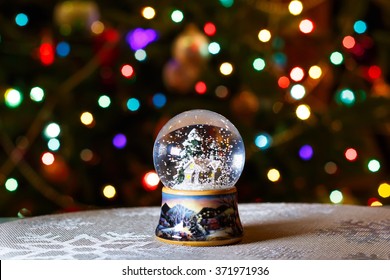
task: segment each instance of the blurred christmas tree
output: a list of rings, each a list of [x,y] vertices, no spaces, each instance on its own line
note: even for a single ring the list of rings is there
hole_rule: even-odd
[[[243,136],[247,151],[246,166],[238,185],[241,202],[276,201],[349,203],[367,205],[390,204],[390,87],[388,83],[390,59],[390,2],[385,0],[340,1],[322,0],[289,1],[285,0],[137,1],[24,1],[16,0],[0,2],[0,213],[4,216],[51,213],[100,207],[156,205],[160,203],[160,184],[153,171],[152,150],[155,136],[163,124],[176,114],[189,109],[202,108],[215,111],[225,116],[235,124]]]

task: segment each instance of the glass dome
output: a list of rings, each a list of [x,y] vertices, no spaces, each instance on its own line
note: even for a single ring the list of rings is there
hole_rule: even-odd
[[[230,121],[220,114],[206,110],[190,110],[182,113],[174,117],[163,126],[158,135],[155,141],[153,152],[153,159],[155,168],[163,184],[169,188],[181,190],[203,190],[226,189],[232,188],[240,177],[244,166],[245,158],[245,147],[241,136],[236,128]]]

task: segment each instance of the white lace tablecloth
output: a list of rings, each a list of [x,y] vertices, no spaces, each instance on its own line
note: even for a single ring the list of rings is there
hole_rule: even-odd
[[[110,209],[42,216],[13,221],[0,224],[0,259],[118,259],[122,260],[149,259],[284,259],[390,259],[390,209],[382,207],[341,206],[318,204],[264,204],[239,204],[239,212],[244,229],[244,237],[242,242],[234,245],[215,247],[190,247],[166,244],[156,240],[154,234],[160,216],[159,207]]]

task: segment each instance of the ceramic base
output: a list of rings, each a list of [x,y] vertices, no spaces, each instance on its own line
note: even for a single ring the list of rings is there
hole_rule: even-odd
[[[175,190],[164,187],[162,191],[162,200],[161,213],[158,225],[156,229],[156,235],[158,240],[171,244],[191,246],[217,246],[237,243],[242,240],[243,230],[237,208],[237,191],[235,187],[227,190],[192,191],[180,190]]]

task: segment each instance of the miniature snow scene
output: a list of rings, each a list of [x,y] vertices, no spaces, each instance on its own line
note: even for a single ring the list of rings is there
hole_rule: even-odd
[[[178,115],[169,121],[161,130],[157,137],[154,147],[153,155],[155,168],[163,184],[168,188],[186,190],[200,190],[223,189],[232,188],[240,176],[245,162],[245,148],[241,137],[238,131],[231,122],[221,115],[207,110],[191,110]]]
[[[159,240],[170,243],[193,246],[211,246],[231,244],[241,241],[243,230],[238,213],[236,184],[243,170],[245,159],[245,149],[243,141],[237,129],[230,121],[220,114],[206,110],[191,110],[179,114],[166,123],[160,131],[155,142],[153,152],[153,159],[156,171],[165,187],[162,190],[162,199],[161,214],[155,233]]]

